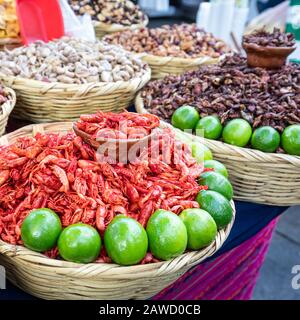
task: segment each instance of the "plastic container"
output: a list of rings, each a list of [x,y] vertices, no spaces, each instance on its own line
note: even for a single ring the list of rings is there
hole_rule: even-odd
[[[24,44],[28,44],[39,40],[46,42],[62,37],[64,34],[64,26],[62,14],[60,6],[58,0],[17,0],[17,15],[19,20],[22,40]]]

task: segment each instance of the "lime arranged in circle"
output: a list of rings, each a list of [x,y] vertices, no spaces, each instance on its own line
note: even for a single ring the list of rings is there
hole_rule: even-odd
[[[56,213],[50,209],[46,208],[42,208],[40,209],[36,209],[31,211],[24,220],[21,226],[21,238],[24,244],[24,246],[34,251],[43,252],[53,248],[56,244],[59,236],[62,230],[61,222],[60,219]]]
[[[196,159],[197,163],[201,163],[204,161],[213,159],[213,157],[212,153],[208,147],[198,142],[194,142],[192,145],[192,156]]]
[[[206,168],[210,168],[214,169],[214,171],[219,173],[226,177],[227,179],[228,175],[228,172],[225,166],[225,165],[220,162],[216,160],[208,160],[204,161],[204,167]]]
[[[64,229],[61,234],[58,240],[58,248],[60,256],[65,260],[78,263],[89,263],[95,261],[99,255],[101,247],[101,239],[99,234],[97,230],[91,226],[86,224],[81,223],[77,223],[69,226]]]
[[[226,125],[223,130],[222,136],[224,142],[229,144],[241,147],[243,147],[247,145],[251,137],[252,133],[252,129],[250,125],[246,120],[242,119],[236,119],[229,121]]]
[[[112,220],[105,231],[104,236],[104,243],[108,256],[116,263],[122,265],[133,265],[139,263],[145,256],[147,252],[148,248],[148,239],[146,231],[140,223],[134,219],[127,217],[123,215],[119,215]]]
[[[157,210],[150,218],[147,224],[147,231],[149,242],[149,247],[152,254],[157,258],[163,260],[168,260],[176,257],[184,253],[186,249],[187,245],[187,230],[182,220],[174,213],[169,211],[161,210]]]
[[[208,189],[211,190],[215,191],[221,194],[227,198],[229,200],[231,200],[233,196],[233,189],[231,184],[228,179],[221,174],[213,171],[209,171],[201,174],[199,180],[199,184],[204,186],[208,186]]]
[[[173,114],[171,120],[171,122],[173,126],[182,130],[189,129],[194,129],[200,118],[198,111],[193,107],[191,106],[186,105],[179,107]]]
[[[207,246],[215,240],[217,233],[217,226],[214,220],[210,214],[204,210],[195,208],[190,209],[186,209],[181,212],[180,217],[184,223],[186,227],[188,236],[188,243],[187,248],[194,250],[198,250]]]
[[[196,200],[199,204],[201,208],[206,211],[212,216],[215,221],[219,230],[227,226],[231,221],[233,217],[233,210],[229,201],[229,200],[219,193],[215,191],[207,190],[203,190],[198,193]]]
[[[264,152],[268,152],[271,153],[276,151],[280,144],[280,134],[273,128],[269,126],[264,126],[255,130],[252,136],[251,140],[251,144],[253,148]]]
[[[300,156],[300,125],[291,125],[286,128],[285,129],[282,134],[281,140],[282,142],[282,146],[285,152],[291,155],[295,155]]]
[[[217,138],[218,140],[221,135],[222,131],[222,125],[218,117],[214,116],[206,116],[199,120],[195,128],[196,132],[196,135],[202,135],[204,132],[204,138],[216,140]]]

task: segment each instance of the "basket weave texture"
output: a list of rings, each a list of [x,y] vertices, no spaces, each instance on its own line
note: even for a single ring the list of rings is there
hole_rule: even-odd
[[[105,35],[128,30],[134,30],[143,28],[147,26],[149,22],[149,20],[147,16],[146,16],[145,20],[142,22],[138,24],[133,24],[129,26],[127,26],[119,24],[107,24],[102,22],[96,21],[94,23],[94,27],[96,36],[98,39],[102,39]]]
[[[215,241],[209,246],[199,251],[189,252],[169,261],[126,267],[113,264],[92,263],[83,265],[49,258],[41,254],[29,250],[24,247],[9,244],[0,240],[0,265],[5,267],[8,279],[23,290],[38,297],[46,299],[145,299],[154,295],[175,281],[190,268],[204,260],[219,250],[228,236],[233,224],[234,220],[224,229],[219,231]],[[47,124],[29,125],[0,138],[0,145],[7,145],[12,143],[22,136],[32,136],[39,132],[54,132],[65,133],[71,130],[73,123],[51,123]],[[233,215],[235,218],[235,208],[232,200]]]
[[[99,110],[106,112],[111,111],[118,112],[129,106],[133,100],[137,92],[150,80],[151,75],[151,71],[148,66],[142,77],[134,78],[128,81],[119,81],[112,83],[106,83],[102,82],[77,85],[72,84],[54,83],[50,83],[17,77],[7,76],[0,74],[0,80],[6,85],[15,90],[17,97],[17,103],[14,111],[13,116],[20,119],[28,120],[35,123],[43,123],[59,121],[70,121],[77,120],[81,114],[88,113],[93,113]]]
[[[218,63],[221,58],[213,58],[208,56],[204,56],[196,58],[190,58],[168,57],[164,57],[143,53],[141,54],[137,54],[140,58],[150,66],[151,70],[151,79],[155,80],[156,79],[161,79],[169,75],[179,75],[185,72],[194,70],[198,69],[202,65],[214,64]]]
[[[5,87],[4,90],[7,94],[8,96],[8,100],[0,106],[0,136],[4,134],[8,119],[16,103],[16,95],[15,93],[12,89]]]
[[[265,153],[258,150],[243,148],[231,145],[218,141],[202,138],[186,133],[182,134],[207,145],[213,153],[214,159],[221,161],[227,167],[234,190],[234,198],[238,200],[264,204],[282,206],[300,205],[300,157],[276,153]],[[139,94],[136,98],[135,103],[136,110],[140,113],[149,113],[144,107],[143,100]],[[169,124],[161,120],[162,126],[174,127]]]

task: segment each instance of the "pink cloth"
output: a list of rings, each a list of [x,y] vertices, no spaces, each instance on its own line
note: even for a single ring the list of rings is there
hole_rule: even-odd
[[[185,274],[173,284],[156,295],[151,299],[156,300],[246,300],[250,300],[263,262],[271,241],[273,231],[277,222],[276,218],[256,235],[239,246],[213,260],[201,264],[193,268]]]

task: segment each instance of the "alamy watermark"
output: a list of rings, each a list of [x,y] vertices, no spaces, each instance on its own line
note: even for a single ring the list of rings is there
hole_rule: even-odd
[[[153,163],[162,161],[166,164],[178,164],[183,163],[189,153],[190,155],[190,147],[180,137],[176,137],[174,142],[172,145],[172,134],[164,134],[160,131],[154,130],[150,134],[144,128],[132,128],[128,127],[127,121],[120,121],[119,126],[119,130],[111,129],[102,129],[97,132],[95,139],[99,144],[96,154],[97,161],[101,163],[107,163],[114,164],[121,162],[125,164],[134,163],[141,161],[150,161]],[[203,129],[197,129],[196,132],[197,140],[203,144]],[[181,135],[187,139],[186,133],[192,134],[192,130],[188,129],[182,132]],[[195,142],[194,138],[188,138],[190,143]],[[204,159],[204,153],[202,155]],[[198,158],[200,153],[199,151]]]
[[[0,265],[0,290],[2,289],[6,289],[6,272],[4,267]]]
[[[300,288],[300,265],[294,265],[292,268],[291,273],[295,275],[292,279],[291,284],[292,288],[295,290],[299,290]]]

